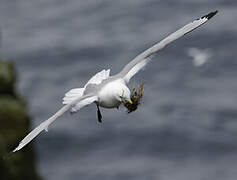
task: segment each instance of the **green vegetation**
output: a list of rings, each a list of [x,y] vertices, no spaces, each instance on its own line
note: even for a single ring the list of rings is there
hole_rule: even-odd
[[[136,111],[137,108],[140,103],[141,100],[143,95],[144,85],[143,83],[140,83],[139,87],[137,88],[135,84],[134,85],[131,95],[131,98],[132,104],[128,102],[127,102],[124,100],[122,101],[123,105],[127,108],[127,112],[130,113],[134,111]]]
[[[21,139],[29,132],[30,123],[30,119],[27,113],[26,108],[26,104],[20,96],[16,93],[15,89],[16,75],[13,64],[11,62],[5,61],[0,60],[0,180],[38,180],[40,179],[36,172],[35,163],[35,157],[32,145],[31,144],[27,146],[22,150],[13,154],[7,158],[3,158],[7,153],[12,151],[18,144]]]

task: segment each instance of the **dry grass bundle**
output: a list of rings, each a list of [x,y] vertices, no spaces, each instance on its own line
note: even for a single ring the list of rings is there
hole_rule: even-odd
[[[142,83],[141,82],[138,88],[137,88],[135,84],[132,91],[131,98],[132,104],[128,102],[123,101],[124,106],[127,108],[127,112],[130,113],[136,110],[138,106],[139,105],[143,94],[143,90],[144,84]]]

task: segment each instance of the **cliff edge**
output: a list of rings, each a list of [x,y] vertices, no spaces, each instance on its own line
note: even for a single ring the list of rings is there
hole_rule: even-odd
[[[34,150],[32,144],[27,145],[24,149],[6,158],[1,158],[9,152],[13,150],[18,144],[21,139],[29,132],[30,124],[30,119],[27,113],[26,104],[22,98],[17,94],[15,87],[16,77],[16,73],[12,62],[0,60],[0,180],[41,180],[36,171]]]

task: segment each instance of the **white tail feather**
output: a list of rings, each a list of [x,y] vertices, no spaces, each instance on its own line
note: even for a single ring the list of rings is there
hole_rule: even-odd
[[[106,70],[103,70],[97,73],[88,81],[84,87],[85,88],[76,88],[72,89],[66,93],[63,99],[63,104],[68,104],[75,100],[76,99],[82,96],[83,96],[84,91],[87,85],[90,84],[99,84],[104,80],[108,78],[110,74],[110,69]]]
[[[63,99],[63,104],[68,104],[75,100],[76,99],[82,96],[84,91],[84,88],[74,88],[76,89],[72,89],[66,93]]]

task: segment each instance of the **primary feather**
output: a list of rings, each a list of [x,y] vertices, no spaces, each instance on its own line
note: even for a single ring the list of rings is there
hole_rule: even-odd
[[[77,111],[81,109],[83,107],[92,103],[97,100],[97,96],[91,95],[85,95],[87,96],[83,96],[76,99],[70,103],[64,106],[52,116],[48,119],[43,122],[28,134],[19,144],[13,151],[14,152],[15,152],[21,149],[36,137],[39,133],[43,131],[43,130],[48,131],[48,129],[49,125],[53,122],[59,117],[64,114],[64,113],[70,109],[72,110],[70,111]]]
[[[218,11],[214,11],[216,12],[212,12],[198,19],[193,21],[194,22],[189,23],[178,30],[171,34],[167,37],[161,41],[151,47],[142,53],[140,54],[127,64],[117,76],[123,78],[127,84],[131,78],[139,71],[151,60],[155,53],[162,49],[167,45],[183,36],[188,33],[199,27],[205,23],[215,15]]]

